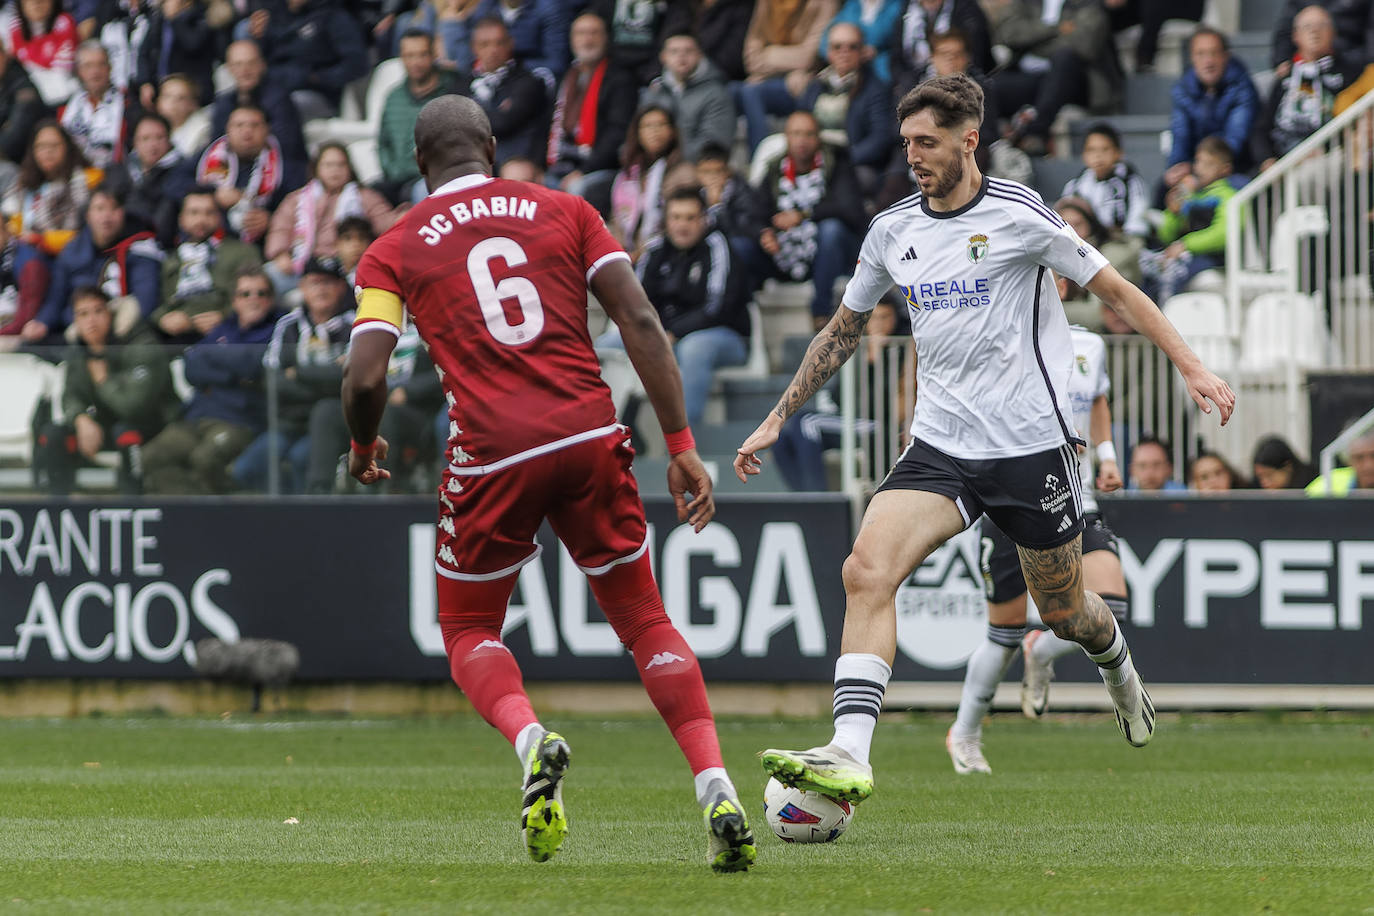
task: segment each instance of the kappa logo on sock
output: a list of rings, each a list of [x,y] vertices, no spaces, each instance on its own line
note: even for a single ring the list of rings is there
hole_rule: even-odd
[[[685,662],[686,659],[670,651],[663,651],[655,654],[645,666],[643,670],[647,671],[653,667],[667,665],[677,662]]]
[[[510,650],[500,641],[492,639],[485,639],[474,647],[474,651],[480,650],[484,648],[493,648],[506,651]]]

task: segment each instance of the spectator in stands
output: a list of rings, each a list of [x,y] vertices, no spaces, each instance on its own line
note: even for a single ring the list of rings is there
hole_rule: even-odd
[[[1228,492],[1243,487],[1244,482],[1238,473],[1222,455],[1209,451],[1203,451],[1194,459],[1189,468],[1188,477],[1191,489],[1201,492]]]
[[[287,194],[302,184],[295,163],[284,157],[276,139],[269,131],[266,115],[261,108],[245,105],[235,109],[229,118],[226,134],[212,142],[202,155],[196,169],[196,184],[213,186],[216,190],[216,200],[225,212],[228,231],[244,242],[259,242],[267,232],[272,212]]]
[[[167,121],[170,128],[173,146],[186,158],[195,158],[211,140],[211,124],[209,111],[199,108],[199,90],[190,79],[177,73],[163,79],[159,86],[155,102],[155,111]]]
[[[1259,99],[1248,71],[1242,62],[1230,54],[1228,41],[1223,34],[1206,25],[1196,29],[1188,43],[1190,67],[1171,89],[1172,111],[1170,121],[1172,146],[1163,182],[1165,193],[1188,175],[1197,146],[1205,136],[1219,135],[1236,156],[1235,170],[1243,173],[1249,166],[1247,150],[1250,133],[1259,112]]]
[[[607,227],[636,259],[648,240],[659,233],[661,228],[664,181],[668,173],[681,159],[676,127],[669,111],[663,107],[651,106],[639,111],[632,122],[622,153],[622,167],[615,177],[611,191],[611,218]]]
[[[1333,20],[1335,34],[1334,49],[1353,66],[1361,68],[1374,64],[1374,3],[1369,0],[1288,0],[1275,18],[1271,47],[1271,60],[1277,78],[1286,77],[1296,51],[1297,37],[1291,27],[1302,10],[1317,5],[1327,11]]]
[[[859,179],[860,187],[866,197],[874,196],[881,182],[883,173],[897,145],[898,136],[892,109],[890,85],[876,75],[874,68],[864,59],[873,50],[864,44],[864,36],[859,26],[847,21],[833,25],[829,32],[826,53],[828,65],[811,80],[797,100],[798,107],[814,113],[822,129],[843,129],[848,139],[848,155]]]
[[[788,115],[796,108],[796,98],[810,81],[818,55],[820,42],[837,10],[836,0],[758,0],[746,35],[744,56],[748,79],[739,88],[739,106],[747,121],[750,153],[770,132],[769,115]]]
[[[308,160],[299,116],[287,90],[273,75],[269,76],[266,62],[256,42],[240,39],[230,44],[226,52],[225,64],[234,82],[233,86],[214,97],[211,113],[210,137],[221,137],[226,133],[230,116],[236,108],[247,106],[259,107],[265,114],[269,128],[287,159],[303,164]]]
[[[1112,32],[1117,33],[1134,25],[1140,25],[1141,29],[1135,48],[1135,72],[1141,74],[1154,72],[1154,61],[1158,46],[1158,35],[1166,20],[1183,20],[1199,22],[1204,14],[1204,0],[1102,0],[1107,11]]]
[[[131,93],[145,109],[151,109],[155,101],[156,89],[167,76],[180,73],[193,81],[198,90],[208,93],[213,85],[213,68],[217,57],[213,31],[207,23],[201,6],[193,0],[161,0],[160,4],[154,3],[146,34],[139,47],[137,62]]]
[[[1069,196],[1056,201],[1054,208],[1079,237],[1096,247],[1123,276],[1137,285],[1141,282],[1140,253],[1139,245],[1107,230],[1098,219],[1092,205],[1084,198]],[[1112,308],[1075,283],[1066,280],[1067,294],[1061,290],[1061,298],[1071,323],[1078,323],[1096,331],[1105,330],[1109,333],[1135,333],[1134,329],[1124,322]]]
[[[822,41],[819,49],[822,57],[828,59],[828,44],[835,27],[843,23],[855,26],[859,31],[861,45],[864,49],[866,63],[870,64],[878,79],[891,86],[893,80],[891,56],[900,39],[900,26],[908,5],[908,0],[845,0]]]
[[[760,189],[767,199],[770,224],[760,232],[759,243],[769,259],[758,272],[799,282],[810,278],[813,283],[812,314],[817,329],[824,326],[834,309],[834,283],[854,265],[867,219],[863,208],[856,205],[859,196],[857,179],[843,150],[822,144],[815,115],[800,110],[788,117],[785,129],[787,152],[769,165]]]
[[[280,295],[295,287],[307,262],[312,258],[336,257],[337,225],[340,220],[353,216],[365,216],[378,236],[396,221],[397,215],[385,197],[376,190],[359,185],[345,146],[335,140],[321,145],[312,164],[311,179],[302,187],[286,195],[272,216],[264,245],[264,253],[269,262],[264,266]]]
[[[127,222],[124,204],[116,189],[102,185],[93,192],[86,208],[85,227],[61,252],[53,262],[51,277],[42,308],[22,333],[29,341],[57,343],[56,336],[72,323],[72,290],[85,285],[99,287],[115,301],[116,334],[123,337],[137,321],[146,319],[158,305],[161,254],[152,233]]]
[[[263,57],[272,74],[272,82],[288,92],[302,121],[336,116],[343,89],[348,83],[368,74],[368,54],[359,23],[344,10],[329,0],[275,0],[256,9],[247,19],[249,35],[261,45]]]
[[[500,18],[488,17],[480,20],[472,26],[473,70],[459,84],[459,92],[472,98],[481,106],[491,123],[492,133],[497,140],[496,163],[498,167],[508,156],[521,155],[534,158],[546,155],[548,112],[548,85],[515,57],[511,33]]]
[[[1082,154],[1085,171],[1066,184],[1062,193],[1062,197],[1079,197],[1089,202],[1098,220],[1107,230],[1119,232],[1142,243],[1150,230],[1146,217],[1150,195],[1144,179],[1124,157],[1119,132],[1108,123],[1100,122],[1090,126],[1085,138]]]
[[[193,165],[172,146],[169,124],[157,113],[146,112],[137,119],[132,133],[133,147],[126,160],[107,169],[105,183],[115,187],[125,202],[129,217],[144,228],[153,231],[160,246],[165,248],[173,242],[177,229],[177,216],[182,195],[192,186]]]
[[[707,146],[696,159],[695,178],[703,190],[710,228],[725,235],[752,291],[762,284],[764,278],[750,268],[767,259],[759,243],[760,234],[771,218],[769,203],[742,177],[731,170],[727,148]]]
[[[453,92],[459,82],[452,73],[439,68],[435,50],[435,40],[430,33],[410,28],[398,38],[401,62],[406,72],[406,80],[388,94],[382,110],[378,143],[378,154],[387,194],[394,202],[407,201],[426,193],[414,156],[414,126],[420,109],[433,98]]]
[[[734,104],[723,78],[712,62],[705,58],[695,37],[689,34],[674,34],[666,39],[659,57],[663,67],[663,73],[651,81],[640,96],[640,107],[657,106],[670,112],[678,129],[685,158],[694,159],[703,147],[709,144],[729,148],[736,134],[736,114]]]
[[[736,263],[724,234],[710,228],[700,187],[690,186],[676,190],[666,199],[664,233],[649,240],[635,270],[673,345],[681,373],[688,423],[699,423],[704,413],[715,368],[744,364],[748,357],[751,326],[748,303],[751,294],[741,265]],[[615,329],[598,341],[598,346],[623,346]]]
[[[1344,496],[1349,494],[1351,490],[1374,490],[1374,430],[1370,430],[1350,443],[1346,450],[1349,466],[1333,468],[1329,492],[1325,475],[1319,476],[1312,481],[1306,489],[1309,496]]]
[[[413,11],[399,16],[396,20],[396,46],[393,53],[404,61],[405,57],[402,40],[416,33],[422,33],[432,38],[433,48],[431,54],[440,69],[447,73],[469,74],[472,70],[471,27],[477,20],[476,13],[483,0],[423,0]]]
[[[668,5],[664,27],[664,34],[693,34],[707,56],[730,82],[743,81],[747,75],[744,64],[744,40],[754,9],[754,0],[679,0]]]
[[[561,0],[483,0],[476,13],[478,19],[493,17],[501,19],[509,30],[513,41],[515,57],[528,69],[537,73],[551,86],[562,77],[568,66],[569,32],[569,13],[573,6]]]
[[[1315,470],[1299,458],[1291,446],[1279,436],[1272,435],[1262,438],[1256,445],[1252,460],[1254,479],[1259,488],[1269,490],[1304,489],[1317,477]]]
[[[910,0],[900,26],[897,51],[892,60],[895,97],[899,98],[920,82],[937,74],[934,68],[935,49],[933,40],[936,35],[957,32],[963,37],[969,61],[969,73],[989,74],[996,66],[992,53],[991,28],[986,13],[976,0]]]
[[[546,181],[548,185],[585,198],[604,215],[609,212],[609,195],[619,164],[620,148],[626,140],[639,89],[630,75],[610,66],[607,56],[608,40],[605,23],[595,14],[583,14],[573,22],[570,39],[574,60],[559,88],[554,106],[547,157],[548,167]]]
[[[310,259],[301,278],[302,305],[277,321],[263,364],[266,371],[277,374],[278,426],[259,435],[234,462],[232,476],[240,489],[267,490],[273,450],[283,463],[282,492],[302,493],[306,485],[310,451],[309,418],[318,401],[331,401],[330,410],[341,411],[339,393],[353,319],[352,295],[337,259]]]
[[[515,156],[507,159],[502,165],[499,171],[499,177],[509,180],[529,182],[541,185],[545,184],[545,173],[541,164],[536,160],[527,157]]]
[[[262,259],[257,248],[223,235],[221,214],[212,188],[196,186],[182,197],[179,218],[180,235],[163,260],[160,285],[160,305],[151,317],[154,324],[169,339],[179,343],[191,343],[200,339],[230,316],[236,279],[247,269],[260,267]]]
[[[867,394],[867,403],[857,405],[855,430],[864,449],[879,429],[873,418],[887,414],[888,420],[880,430],[885,433],[899,431],[905,436],[913,407],[912,392],[908,390],[906,368],[911,348],[889,349],[889,339],[904,333],[902,320],[905,304],[895,290],[880,299],[873,309],[859,350],[857,366],[869,378],[861,390]],[[791,490],[805,492],[830,490],[824,460],[825,450],[840,448],[845,421],[836,402],[837,385],[831,382],[784,423],[773,451],[778,471]],[[895,370],[899,390],[893,398],[888,382]]]
[[[130,99],[125,92],[112,84],[108,53],[98,41],[88,40],[79,46],[76,57],[76,70],[81,87],[62,108],[59,115],[60,123],[74,139],[92,165],[101,168],[123,161],[132,135],[133,124],[140,112],[136,102]]]
[[[117,479],[121,494],[141,493],[141,448],[181,412],[169,369],[169,356],[147,326],[140,322],[123,335],[115,333],[110,297],[96,286],[80,286],[72,293],[75,339],[63,357],[64,379],[61,408],[62,421],[43,428],[36,443],[35,468],[50,494],[63,496],[72,490],[78,464],[93,460],[100,451],[117,449],[121,456]]]
[[[1043,155],[1047,150],[1049,131],[1062,106],[1072,104],[1084,105],[1097,111],[1110,111],[1118,104],[1124,81],[1105,12],[1098,0],[1064,0],[1055,23],[1046,23],[1041,0],[997,0],[989,9],[994,44],[1004,45],[1014,53],[1013,62],[991,79],[999,110],[1012,113],[1012,140],[1030,156]]]
[[[1266,169],[1332,118],[1336,98],[1343,89],[1359,78],[1360,66],[1335,49],[1334,42],[1335,34],[1331,14],[1319,6],[1306,6],[1293,20],[1292,35],[1296,50],[1285,75],[1276,77],[1269,96],[1256,121],[1252,136],[1253,160],[1259,162],[1261,171]]]
[[[258,268],[249,268],[236,277],[232,316],[210,331],[201,343],[189,347],[184,354],[185,377],[195,390],[180,420],[170,424],[144,447],[144,489],[147,493],[212,495],[229,491],[228,465],[251,443],[266,424],[266,399],[262,385],[263,359],[277,319],[271,280]]]
[[[1181,483],[1173,479],[1174,469],[1171,446],[1168,442],[1151,435],[1145,435],[1137,442],[1131,452],[1129,468],[1130,483],[1126,489],[1138,491],[1165,491],[1186,489]]]
[[[669,3],[656,1],[646,2],[626,2],[622,0],[592,0],[584,5],[586,10],[599,16],[607,23],[610,43],[609,57],[613,66],[628,71],[639,85],[646,85],[660,73],[660,51],[669,33],[664,31]]]
[[[1237,190],[1230,180],[1233,169],[1233,155],[1224,140],[1213,135],[1199,143],[1196,149],[1191,173],[1171,189],[1166,198],[1167,209],[1157,233],[1159,240],[1168,246],[1161,252],[1142,252],[1141,260],[1145,288],[1159,303],[1185,287],[1188,281],[1204,270],[1221,267],[1224,262],[1226,242],[1226,207]]]
[[[4,43],[0,40],[0,194],[4,193],[17,171],[18,163],[23,159],[35,126],[43,117],[46,110],[37,90],[21,65],[14,61]]]
[[[358,263],[369,245],[376,239],[377,235],[368,219],[361,216],[349,216],[338,221],[337,228],[336,254],[348,285],[353,287]]]
[[[47,106],[55,108],[65,102],[79,87],[73,72],[78,38],[75,21],[69,13],[63,11],[60,0],[15,0],[0,10],[0,35],[7,50],[23,66]]]
[[[77,0],[69,5],[77,24],[77,33],[82,42],[95,39],[109,52],[113,84],[131,92],[131,97],[137,99],[139,95],[136,81],[139,54],[157,4],[148,0]]]

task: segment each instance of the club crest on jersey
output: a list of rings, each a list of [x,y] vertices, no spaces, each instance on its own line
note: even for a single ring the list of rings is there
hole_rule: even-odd
[[[1075,357],[1076,366],[1081,375],[1088,375],[1088,362],[1086,356],[1080,354]]]
[[[987,236],[983,234],[975,234],[969,238],[967,253],[968,259],[975,264],[981,263],[986,258],[989,248],[989,241]]]

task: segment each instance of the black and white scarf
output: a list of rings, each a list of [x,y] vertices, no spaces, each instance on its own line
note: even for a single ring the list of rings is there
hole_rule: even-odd
[[[809,215],[795,227],[777,233],[779,250],[773,258],[780,269],[795,281],[805,280],[811,270],[818,246],[818,226],[809,216],[825,194],[826,186],[822,156],[817,153],[809,170],[799,175],[790,156],[784,158],[778,184],[776,212],[797,211]]]
[[[903,49],[907,60],[913,69],[923,77],[930,75],[925,72],[931,61],[930,37],[946,32],[951,28],[954,0],[944,0],[928,28],[926,18],[926,12],[919,0],[911,0],[903,18]]]
[[[1328,55],[1314,61],[1293,58],[1291,72],[1285,77],[1271,135],[1277,152],[1281,155],[1286,153],[1330,119],[1336,96],[1344,86],[1343,75],[1336,69],[1334,57]]]

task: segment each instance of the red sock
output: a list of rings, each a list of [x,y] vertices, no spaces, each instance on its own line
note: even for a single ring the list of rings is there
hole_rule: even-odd
[[[617,566],[601,576],[588,577],[593,593],[622,641],[632,652],[640,677],[651,700],[669,728],[695,775],[708,767],[723,767],[719,743],[697,658],[666,615],[646,554],[634,562]]]
[[[485,720],[500,731],[513,746],[522,729],[538,720],[524,691],[521,673],[516,661],[500,639],[500,627],[514,582],[512,578],[504,581],[475,583],[441,579],[443,604],[453,608],[455,598],[463,611],[440,611],[439,618],[454,681]]]

